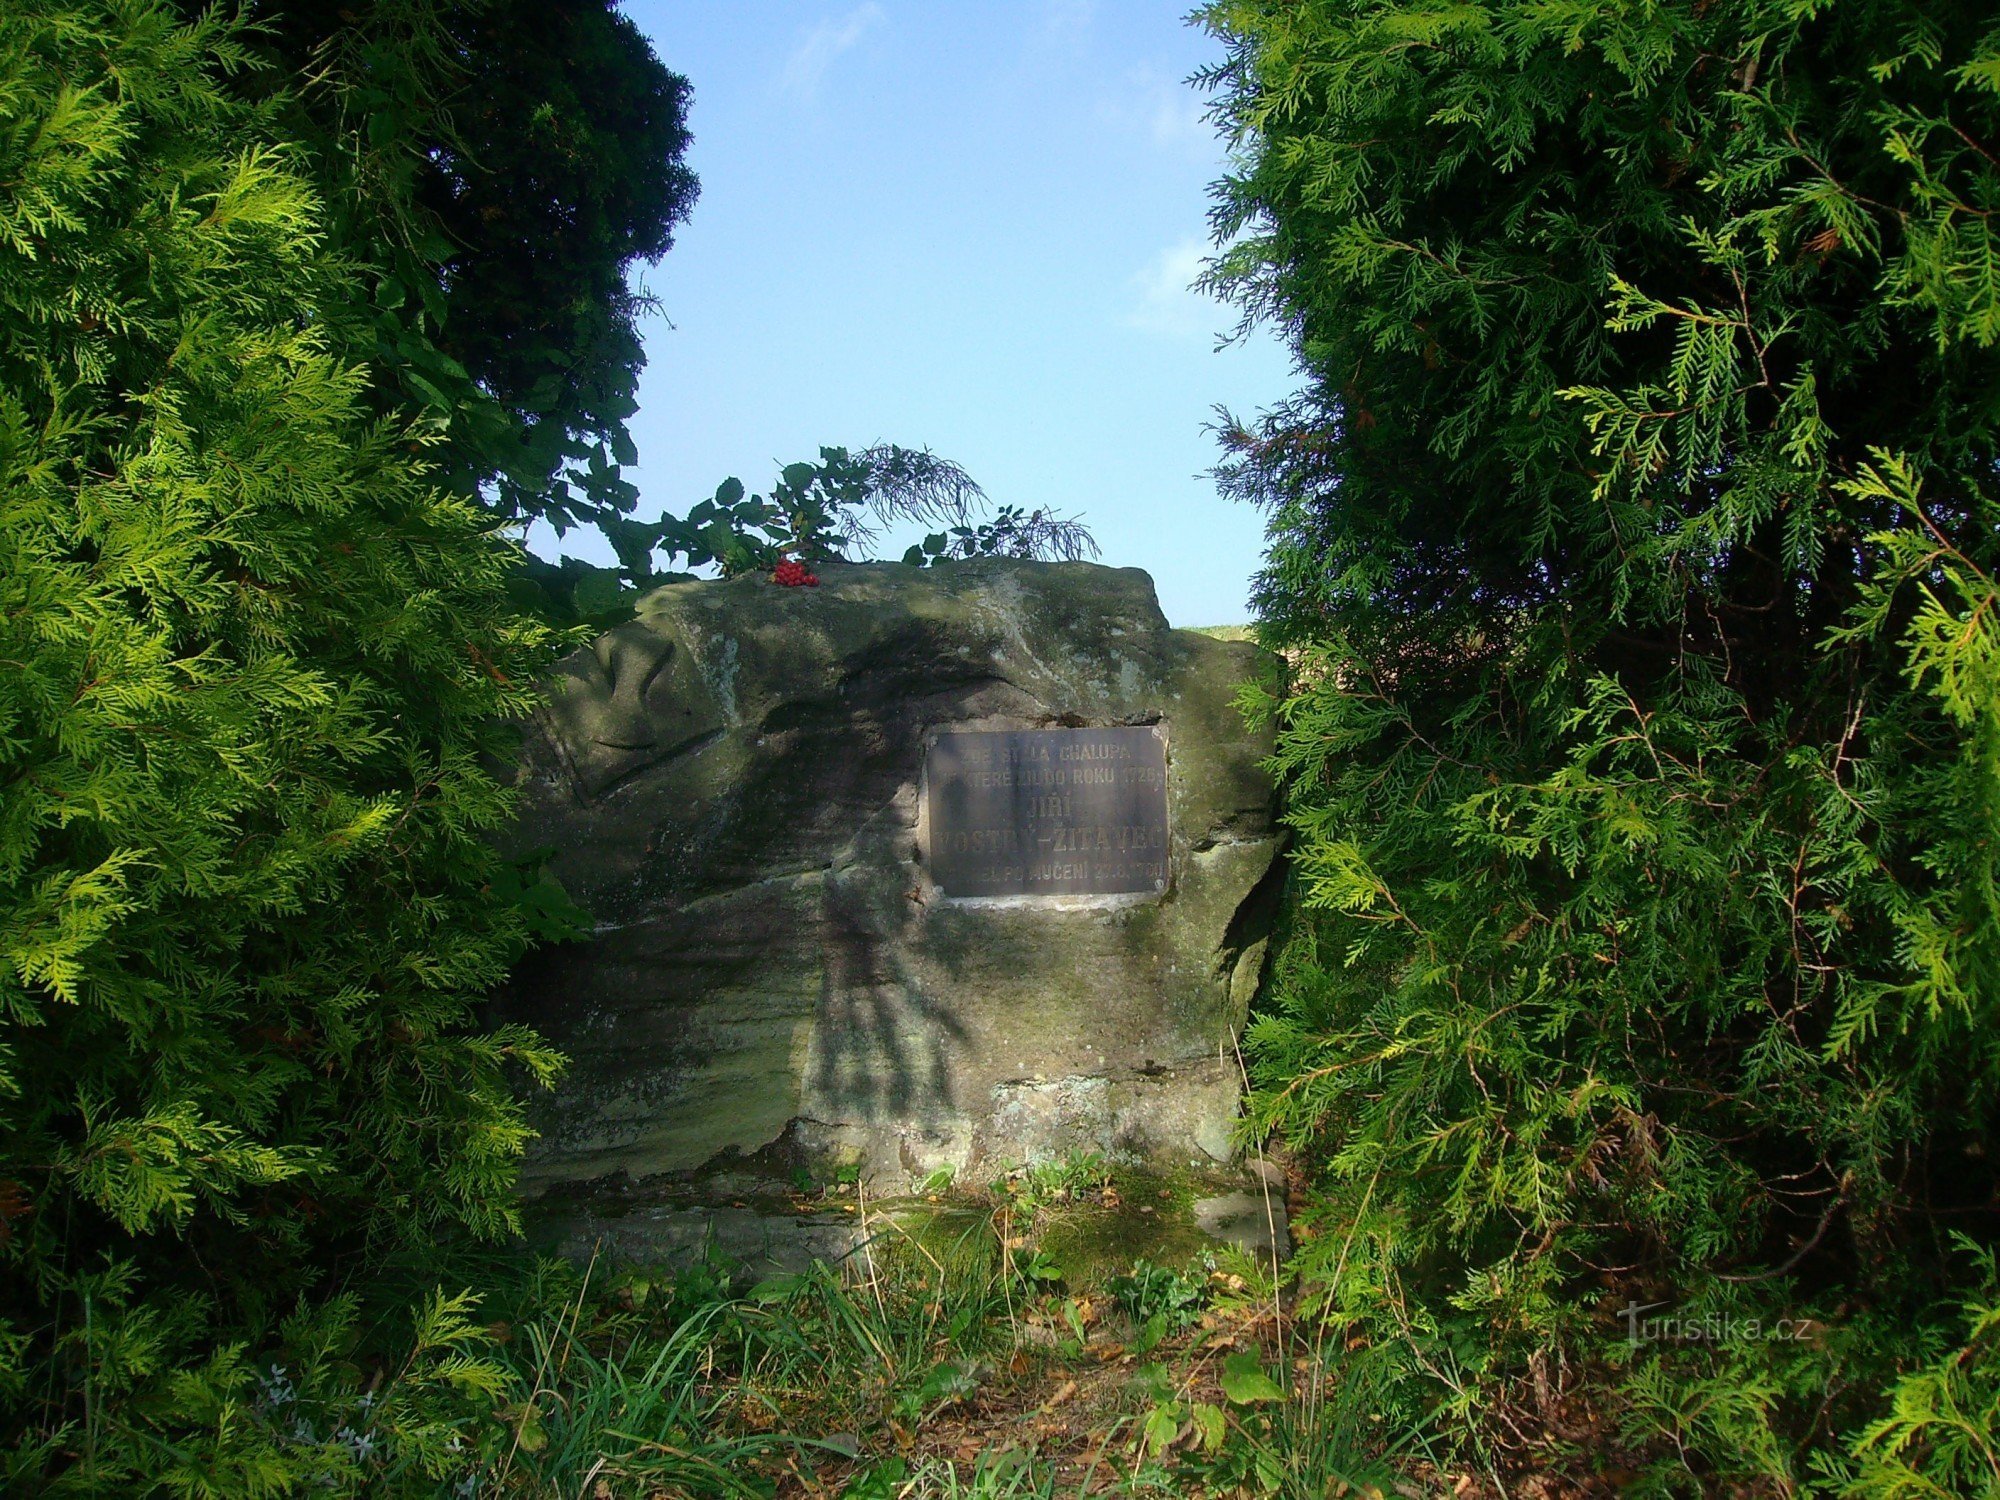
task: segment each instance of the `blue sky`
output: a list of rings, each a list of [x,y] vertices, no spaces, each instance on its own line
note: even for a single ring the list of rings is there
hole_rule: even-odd
[[[1261,550],[1261,516],[1218,497],[1205,473],[1218,453],[1204,426],[1217,403],[1249,411],[1277,400],[1290,385],[1289,359],[1268,333],[1217,352],[1233,313],[1186,290],[1208,248],[1205,211],[1224,153],[1186,76],[1220,52],[1171,5],[1054,0],[759,4],[628,3],[662,60],[693,83],[691,164],[702,180],[701,197],[670,253],[642,279],[662,305],[645,327],[649,361],[634,424],[642,514],[683,510],[732,473],[760,491],[781,463],[814,456],[820,443],[923,445],[966,466],[994,501],[1083,513],[1111,564],[1146,567],[1174,624],[1237,623]],[[573,531],[564,549],[602,557]]]

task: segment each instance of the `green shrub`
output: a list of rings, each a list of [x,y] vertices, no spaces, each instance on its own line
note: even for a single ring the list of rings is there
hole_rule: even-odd
[[[1258,588],[1265,638],[1295,655],[1297,687],[1274,710],[1296,844],[1297,927],[1252,1040],[1260,1117],[1305,1149],[1320,1174],[1302,1258],[1316,1317],[1402,1355],[1441,1433],[1505,1407],[1562,1448],[1606,1384],[1619,1386],[1625,1439],[1663,1460],[1648,1482],[1680,1489],[1730,1476],[1810,1486],[1803,1455],[1879,1437],[1954,1335],[1968,1272],[1949,1231],[1995,1237],[1995,1089],[2000,1080],[2000,364],[2000,34],[1988,5],[1478,3],[1224,0],[1203,14],[1229,45],[1219,110],[1244,143],[1239,173],[1219,187],[1217,283],[1291,336],[1307,385],[1259,423],[1228,427],[1227,484],[1270,509],[1272,553]],[[1619,1308],[1646,1304],[1724,1337],[1627,1342]]]
[[[473,1009],[523,947],[530,915],[489,891],[510,877],[485,842],[508,805],[488,767],[553,641],[505,602],[516,549],[474,505],[436,489],[424,464],[434,424],[380,415],[332,333],[361,294],[271,97],[253,100],[228,80],[251,63],[241,26],[210,13],[188,21],[161,4],[20,0],[0,10],[0,566],[0,1440],[16,1446],[16,1475],[84,1490],[276,1491],[305,1480],[322,1459],[279,1454],[255,1403],[252,1349],[352,1255],[511,1228],[513,1167],[527,1134],[508,1074],[548,1078],[557,1062],[525,1029],[478,1030]],[[404,1321],[440,1329],[466,1309],[447,1300]],[[330,1302],[287,1337],[341,1316]],[[477,1396],[466,1366],[443,1382]]]
[[[1827,1470],[1846,1481],[1842,1494],[1864,1500],[1949,1494],[1987,1497],[2000,1496],[2000,1454],[1992,1438],[2000,1416],[2000,1281],[1992,1248],[1966,1245],[1980,1273],[1980,1282],[1964,1303],[1965,1327],[1955,1348],[1948,1346],[1929,1362],[1903,1375],[1892,1389],[1888,1413],[1869,1425],[1853,1445],[1854,1464],[1827,1464]]]

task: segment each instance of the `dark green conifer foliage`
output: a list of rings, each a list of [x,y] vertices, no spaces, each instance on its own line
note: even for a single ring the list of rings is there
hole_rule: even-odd
[[[610,523],[632,510],[638,492],[620,471],[638,457],[627,429],[644,355],[635,321],[648,302],[628,281],[633,266],[660,258],[695,202],[699,185],[685,162],[690,84],[661,64],[636,26],[605,0],[270,0],[240,43],[269,66],[231,81],[246,97],[268,97],[299,149],[294,164],[318,186],[326,230],[359,271],[362,294],[341,321],[341,336],[378,371],[377,405],[428,408],[441,420],[446,440],[431,456],[448,483],[507,518],[545,518],[557,528]]]
[[[1988,1245],[1999,1235],[2000,838],[2000,26],[1990,5],[1753,0],[1735,5],[1224,0],[1201,13],[1230,51],[1211,79],[1242,155],[1218,193],[1219,285],[1292,338],[1305,388],[1258,423],[1226,426],[1228,484],[1271,511],[1271,552],[1259,594],[1268,639],[1298,651],[1296,687],[1276,708],[1297,847],[1299,926],[1281,963],[1275,1009],[1252,1028],[1261,1116],[1311,1153],[1322,1179],[1305,1260],[1318,1314],[1414,1374],[1412,1410],[1462,1435],[1501,1404],[1550,1441],[1581,1432],[1582,1386],[1618,1382],[1624,1441],[1662,1456],[1665,1485],[1730,1476],[1894,1494],[1994,1486],[1995,1288]],[[1812,1338],[1628,1344],[1614,1310],[1629,1298],[1681,1317],[1812,1318]]]
[[[438,424],[385,411],[340,334],[370,275],[332,236],[279,93],[240,87],[255,57],[240,26],[212,13],[190,21],[160,0],[13,0],[0,10],[0,1418],[22,1489],[59,1475],[80,1492],[275,1493],[288,1471],[259,1458],[242,1345],[336,1254],[512,1224],[511,1171],[526,1134],[511,1086],[555,1064],[529,1032],[476,1030],[472,1009],[524,944],[524,915],[486,891],[501,874],[485,840],[507,805],[486,764],[552,643],[505,598],[515,550],[479,508],[439,487],[427,465]]]

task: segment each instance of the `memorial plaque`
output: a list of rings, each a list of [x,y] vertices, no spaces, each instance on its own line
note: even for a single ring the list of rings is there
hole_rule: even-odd
[[[1156,893],[1166,887],[1168,843],[1164,731],[1151,726],[938,732],[927,745],[925,768],[929,864],[932,877],[947,897]]]

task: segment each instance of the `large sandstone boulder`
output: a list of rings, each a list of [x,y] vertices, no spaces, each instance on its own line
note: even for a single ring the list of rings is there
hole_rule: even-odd
[[[537,1122],[544,1132],[525,1175],[529,1191],[601,1178],[850,1162],[892,1189],[937,1170],[1030,1161],[1078,1148],[1179,1163],[1227,1159],[1237,1094],[1233,1039],[1258,981],[1275,890],[1273,792],[1258,763],[1271,747],[1233,708],[1237,685],[1267,668],[1256,648],[1168,628],[1143,571],[991,559],[920,569],[893,564],[825,567],[818,588],[781,588],[762,576],[671,584],[645,596],[634,619],[569,657],[525,747],[521,847],[554,849],[553,871],[597,923],[593,939],[531,956],[501,1007],[545,1032],[574,1062]],[[921,825],[926,737],[946,730],[1156,725],[1167,746],[1165,889],[962,901],[943,894],[926,866]]]

